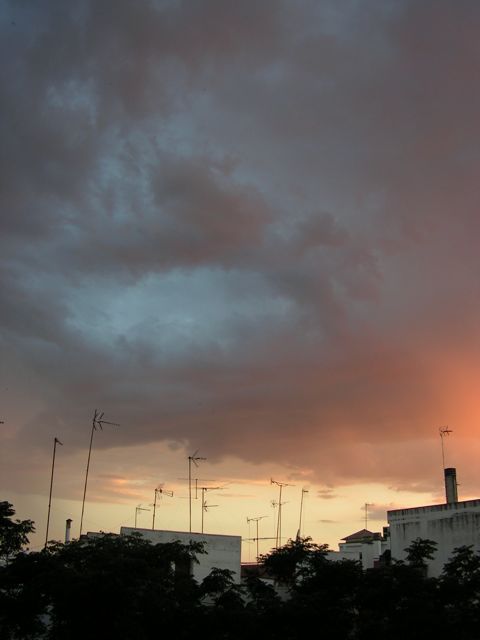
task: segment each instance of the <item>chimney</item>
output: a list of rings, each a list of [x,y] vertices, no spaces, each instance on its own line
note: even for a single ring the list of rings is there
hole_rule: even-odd
[[[446,500],[447,503],[451,503],[458,502],[456,470],[456,468],[445,468],[444,471],[445,482]]]
[[[66,522],[65,538],[65,542],[66,544],[70,542],[71,528],[72,519],[67,519]]]

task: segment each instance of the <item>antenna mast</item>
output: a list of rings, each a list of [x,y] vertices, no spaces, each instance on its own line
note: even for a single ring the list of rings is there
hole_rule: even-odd
[[[302,488],[301,499],[300,511],[299,522],[299,526],[297,535],[297,539],[301,538],[302,525],[303,507],[304,495],[308,493],[308,489]]]
[[[89,449],[86,471],[82,508],[80,524],[80,537],[82,533],[83,520],[85,501],[87,488],[89,468],[92,448],[94,431],[98,429],[103,430],[103,425],[106,424],[114,426],[121,426],[117,423],[109,422],[103,419],[104,413],[95,409],[94,414],[92,420],[92,425]]]
[[[155,488],[155,493],[153,507],[153,511],[152,530],[154,530],[155,526],[156,509],[157,499],[158,494],[160,494],[160,497],[164,494],[170,497],[173,497],[173,491],[163,489],[163,485],[158,486],[160,487]]]
[[[258,517],[255,517],[251,518],[247,517],[247,523],[254,522],[256,522],[256,549],[257,553],[256,554],[257,562],[258,564],[259,552],[259,524],[258,524],[261,519],[268,517],[269,516],[262,516]]]
[[[367,529],[368,521],[368,507],[374,505],[371,503],[364,503],[365,517],[365,530],[369,530]]]
[[[218,507],[218,504],[207,504],[206,500],[205,499],[205,495],[207,491],[212,491],[215,489],[221,489],[221,487],[199,487],[202,491],[202,534],[203,532],[203,514],[207,512],[211,507]]]
[[[53,456],[52,465],[51,478],[49,496],[48,511],[46,529],[45,545],[43,546],[46,548],[48,541],[49,525],[50,517],[51,503],[52,493],[54,474],[55,459],[56,451],[56,445],[59,444],[62,446],[64,445],[55,437],[54,439]]]
[[[137,528],[137,516],[140,511],[150,511],[150,509],[142,507],[140,503],[135,509],[135,528]]]
[[[192,461],[197,468],[198,466],[198,461],[202,460],[206,460],[206,458],[197,456],[199,450],[196,450],[192,455],[188,456],[189,466],[189,479],[188,477],[189,483],[189,531],[191,534],[192,528],[192,492],[191,471]],[[202,509],[202,517],[203,515],[203,507]]]
[[[439,428],[439,434],[441,439],[442,455],[442,459],[443,471],[445,468],[445,462],[444,443],[444,437],[449,435],[449,434],[453,432],[453,431],[448,428],[448,426],[444,426]]]
[[[219,505],[207,505],[205,498],[205,493],[210,490],[220,490],[222,487],[200,487],[201,491],[201,508],[202,512],[201,525],[201,532],[204,533],[204,512],[207,512],[209,508],[213,507],[217,507]]]
[[[276,481],[271,478],[271,484],[276,484],[279,488],[278,512],[277,528],[276,535],[276,549],[281,545],[281,526],[282,504],[282,493],[283,487],[288,486],[295,486],[290,484]]]

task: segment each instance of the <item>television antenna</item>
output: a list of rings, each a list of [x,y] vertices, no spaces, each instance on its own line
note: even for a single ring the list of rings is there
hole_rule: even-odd
[[[271,477],[271,484],[276,484],[279,488],[278,512],[277,526],[276,535],[276,548],[280,547],[281,541],[281,527],[282,505],[285,503],[282,503],[282,493],[283,487],[290,486],[294,486],[294,485],[274,480]]]
[[[201,532],[204,533],[204,513],[208,511],[209,508],[216,507],[220,505],[208,505],[205,499],[205,495],[207,491],[217,490],[221,490],[221,487],[200,487],[201,491],[202,514],[201,523]]]
[[[173,497],[173,491],[164,489],[162,484],[158,486],[160,487],[155,488],[155,493],[153,507],[153,511],[152,530],[156,529],[155,528],[156,507],[158,494],[159,496],[160,494],[160,500],[164,494],[170,497]]]
[[[277,540],[276,539],[276,523],[277,521],[276,510],[278,506],[278,502],[276,500],[272,499],[270,503],[273,509],[273,532],[275,537],[273,539]]]
[[[444,426],[439,428],[439,434],[441,439],[442,455],[442,459],[443,469],[445,469],[445,462],[444,443],[444,439],[446,435],[447,437],[450,433],[454,432],[446,426]]]
[[[99,412],[96,408],[92,420],[92,425],[89,449],[86,471],[82,508],[80,524],[80,537],[82,533],[83,518],[85,502],[87,487],[89,468],[92,448],[94,432],[98,430],[103,430],[103,425],[107,424],[113,426],[120,426],[119,424],[107,421],[103,419],[104,412]]]
[[[364,503],[365,517],[365,530],[368,530],[367,523],[368,525],[368,508],[369,506],[373,506],[373,503]]]
[[[299,522],[299,526],[297,534],[297,539],[300,539],[301,535],[302,527],[303,505],[304,499],[305,494],[309,493],[309,489],[302,488],[301,497],[300,511]]]
[[[247,523],[254,522],[256,523],[256,538],[252,538],[254,542],[256,539],[256,549],[257,553],[256,554],[257,562],[258,564],[259,552],[259,521],[269,516],[260,516],[258,517],[253,517],[251,518],[247,517]]]
[[[208,478],[209,479],[203,478],[193,478],[191,479],[192,483],[192,494],[193,492],[193,483],[195,487],[195,496],[191,498],[197,500],[198,498],[198,482],[204,482],[211,481],[213,482],[215,480]],[[179,480],[188,482],[188,478],[180,477],[176,479]]]
[[[48,540],[49,526],[51,506],[52,490],[53,486],[54,472],[55,461],[56,449],[57,444],[63,445],[55,436],[54,441],[53,454],[52,465],[51,478],[49,496],[48,511],[46,528],[45,547],[46,548]]]
[[[198,461],[202,460],[203,462],[206,458],[198,456],[198,449],[192,455],[188,456],[189,465],[188,469],[189,473],[188,475],[189,487],[189,531],[191,534],[192,528],[192,489],[191,474],[191,470],[192,462],[198,468]],[[202,518],[203,516],[203,507],[202,509]]]
[[[144,507],[143,508],[141,504],[135,508],[135,528],[137,528],[137,517],[139,512],[142,511],[150,511],[150,509]]]

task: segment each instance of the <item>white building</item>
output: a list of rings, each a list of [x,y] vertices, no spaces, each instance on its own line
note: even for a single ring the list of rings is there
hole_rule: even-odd
[[[389,540],[377,532],[373,532],[363,529],[341,539],[344,541],[339,543],[339,552],[329,552],[328,558],[332,560],[351,560],[360,561],[364,570],[374,568],[384,551],[389,548]]]
[[[459,502],[455,501],[443,504],[387,511],[387,515],[390,531],[391,552],[392,558],[403,561],[406,557],[405,549],[417,538],[430,539],[437,543],[437,551],[434,559],[429,563],[428,572],[430,576],[438,576],[442,571],[444,565],[450,558],[455,547],[472,544],[475,551],[480,552],[480,499]]]
[[[155,544],[173,542],[177,541],[185,545],[191,542],[203,542],[205,553],[197,555],[198,564],[193,562],[192,575],[199,583],[210,573],[213,568],[226,569],[234,572],[233,579],[240,584],[241,548],[241,536],[209,534],[147,529],[130,527],[121,527],[120,535],[128,535],[138,533]]]

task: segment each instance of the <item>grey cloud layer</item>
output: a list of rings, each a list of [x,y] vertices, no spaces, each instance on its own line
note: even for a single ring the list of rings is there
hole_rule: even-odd
[[[451,381],[440,367],[462,358],[474,362],[478,349],[478,107],[480,91],[475,79],[480,49],[473,27],[480,15],[473,3],[333,2],[78,2],[73,6],[52,0],[48,3],[10,3],[3,9],[1,46],[2,116],[0,121],[1,339],[4,355],[2,380],[20,396],[36,381],[30,417],[10,406],[18,440],[44,444],[48,425],[60,425],[80,447],[85,419],[95,405],[114,412],[130,427],[119,434],[121,445],[168,439],[208,448],[210,457],[232,454],[256,461],[272,459],[314,466],[322,459],[330,477],[364,478],[365,470],[349,445],[411,439],[454,414],[456,402],[443,394]],[[392,470],[380,451],[371,453],[368,477],[402,477],[400,465]]]

